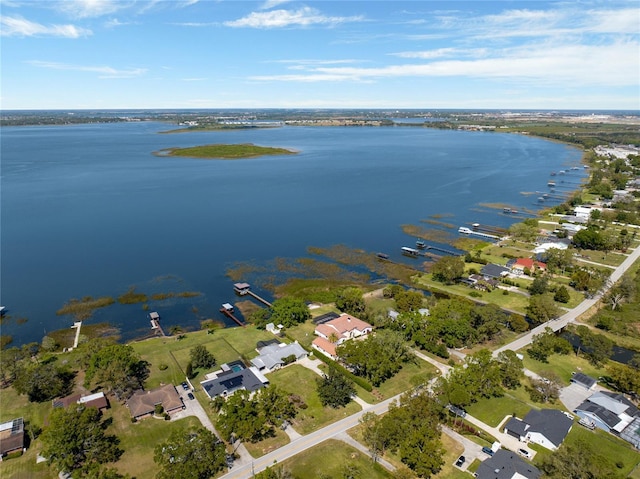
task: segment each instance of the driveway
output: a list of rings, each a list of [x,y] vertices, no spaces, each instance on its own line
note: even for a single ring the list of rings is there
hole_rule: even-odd
[[[559,398],[568,411],[572,412],[584,401],[596,391],[588,390],[582,386],[572,382],[570,385],[561,389]]]
[[[204,409],[197,398],[190,400],[187,395],[189,391],[185,391],[180,388],[177,388],[185,407],[184,409],[172,415],[172,420],[180,419],[189,416],[194,416],[199,419],[203,427],[213,432],[217,437],[221,437],[215,428]],[[253,458],[249,453],[244,445],[239,440],[233,445],[236,454],[239,456],[234,463],[234,467],[242,466],[247,464],[251,464]]]

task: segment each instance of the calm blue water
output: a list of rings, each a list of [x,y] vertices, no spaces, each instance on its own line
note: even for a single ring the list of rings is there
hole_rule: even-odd
[[[173,126],[154,122],[3,128],[1,138],[1,241],[1,303],[7,307],[11,317],[2,326],[2,334],[14,336],[14,342],[39,341],[47,331],[70,326],[72,320],[54,314],[70,297],[120,295],[132,286],[145,293],[192,290],[204,293],[202,297],[149,303],[161,313],[164,327],[177,324],[196,329],[201,318],[220,318],[219,305],[234,299],[231,281],[224,272],[237,262],[251,261],[263,264],[276,257],[306,256],[306,247],[341,244],[374,252],[385,251],[400,261],[399,246],[413,246],[414,239],[403,234],[400,224],[417,224],[435,214],[453,214],[442,220],[457,225],[473,222],[507,226],[515,219],[478,205],[482,203],[504,203],[520,208],[537,209],[536,196],[522,196],[521,191],[546,191],[550,172],[579,164],[581,151],[561,144],[510,134],[446,131],[409,127],[369,128],[311,128],[301,127],[162,135],[157,133]],[[222,161],[155,157],[151,153],[157,149],[216,143],[246,143],[299,149],[299,155],[236,161]],[[141,306],[114,305],[94,315],[93,322],[106,320],[121,328],[125,339],[149,333],[149,323]],[[564,179],[578,182],[580,171]]]

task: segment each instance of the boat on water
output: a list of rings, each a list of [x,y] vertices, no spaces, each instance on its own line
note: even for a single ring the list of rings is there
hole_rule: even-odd
[[[548,184],[549,187],[555,187],[556,185],[557,184],[553,181],[549,181]]]
[[[416,257],[420,255],[420,251],[416,249],[408,247],[402,247],[401,249],[403,254],[413,257]]]
[[[6,311],[6,307],[4,306],[0,306],[0,315],[4,315],[5,311]]]
[[[471,234],[472,232],[472,230],[466,227],[459,227],[458,232],[464,234]]]
[[[422,249],[426,248],[426,244],[425,241],[421,240],[417,240],[416,243],[417,248]]]
[[[377,258],[385,260],[388,260],[390,255],[383,253],[380,252],[376,254]]]

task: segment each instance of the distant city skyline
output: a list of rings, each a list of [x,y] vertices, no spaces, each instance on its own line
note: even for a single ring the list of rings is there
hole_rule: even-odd
[[[0,0],[1,66],[0,105],[3,110],[22,109],[353,108],[406,108],[640,110],[640,8],[637,1],[329,1],[107,0]]]

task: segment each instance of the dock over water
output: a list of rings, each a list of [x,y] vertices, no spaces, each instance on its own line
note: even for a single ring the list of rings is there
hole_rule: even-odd
[[[251,291],[249,283],[234,283],[234,290],[238,295],[242,296],[247,295],[251,296],[255,299],[264,304],[268,307],[272,307],[272,304],[263,298]]]
[[[244,323],[237,318],[234,314],[234,308],[228,303],[224,303],[222,309],[221,307],[219,311],[223,314],[231,319],[235,322],[240,326],[246,326],[246,323]]]

